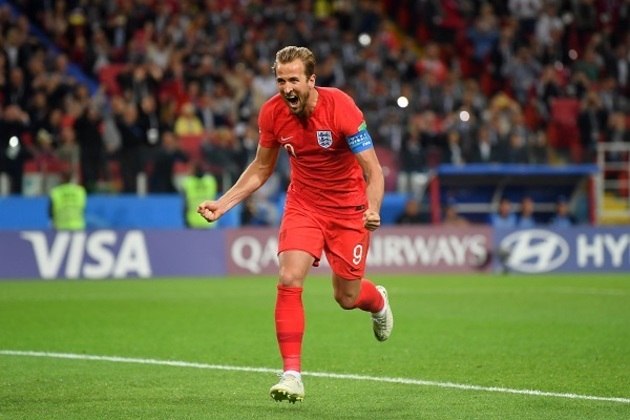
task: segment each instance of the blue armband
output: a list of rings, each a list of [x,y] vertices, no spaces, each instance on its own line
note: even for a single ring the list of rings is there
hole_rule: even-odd
[[[346,140],[351,150],[355,154],[369,149],[373,147],[373,143],[370,135],[366,129],[362,129],[355,134],[346,138]]]

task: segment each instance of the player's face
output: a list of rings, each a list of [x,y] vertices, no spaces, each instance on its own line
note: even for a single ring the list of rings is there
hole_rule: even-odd
[[[303,115],[307,107],[310,96],[311,90],[314,86],[315,76],[311,74],[311,77],[307,78],[303,62],[298,59],[288,63],[278,63],[276,66],[276,81],[279,92],[292,113],[299,116]]]

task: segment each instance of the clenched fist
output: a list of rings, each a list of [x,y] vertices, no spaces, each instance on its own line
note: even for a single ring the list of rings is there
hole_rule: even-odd
[[[373,231],[380,227],[381,222],[380,218],[380,214],[373,210],[369,209],[364,212],[363,219],[364,225],[369,231]]]
[[[222,216],[223,212],[222,210],[221,212],[218,202],[219,201],[207,200],[198,205],[197,212],[209,222],[214,222]]]

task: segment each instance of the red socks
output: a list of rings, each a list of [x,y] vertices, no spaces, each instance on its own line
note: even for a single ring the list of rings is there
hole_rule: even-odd
[[[302,288],[292,287],[284,287],[279,285],[277,288],[277,297],[275,311],[275,315],[276,333],[281,355],[283,360],[283,371],[291,370],[301,372],[301,350],[302,342],[305,326],[305,319],[304,310],[302,302]]]
[[[361,283],[359,295],[355,303],[355,307],[367,312],[376,313],[383,309],[384,303],[384,299],[372,282],[367,279],[361,279]]]

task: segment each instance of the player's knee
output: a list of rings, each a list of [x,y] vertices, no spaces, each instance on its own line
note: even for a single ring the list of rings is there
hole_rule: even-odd
[[[288,268],[280,269],[279,276],[279,284],[284,287],[302,287],[304,278],[299,271]]]
[[[336,301],[342,309],[347,310],[355,309],[356,305],[357,296],[350,294],[340,293],[336,293],[335,295],[335,299]]]

